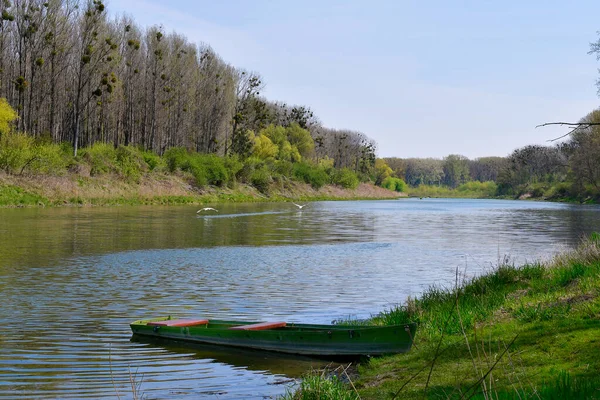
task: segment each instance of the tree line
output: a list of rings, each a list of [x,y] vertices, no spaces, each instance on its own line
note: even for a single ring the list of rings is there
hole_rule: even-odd
[[[442,159],[428,158],[384,158],[393,175],[403,179],[410,186],[428,185],[445,186],[454,189],[469,182],[494,182],[496,186],[495,195],[519,197],[524,195],[535,197],[558,198],[570,198],[580,200],[593,199],[600,200],[600,108],[591,112],[580,121],[580,125],[571,132],[565,141],[551,145],[529,145],[515,150],[506,157],[484,157],[471,160],[461,155],[450,155]]]
[[[296,126],[309,132],[314,145],[311,151],[302,155],[314,161],[325,159],[332,160],[336,168],[348,168],[357,172],[366,171],[374,166],[376,143],[363,133],[350,130],[335,130],[324,127],[309,107],[270,101],[261,95],[264,85],[260,74],[229,65],[209,45],[192,43],[178,33],[165,33],[160,26],[140,27],[131,17],[122,16],[112,20],[108,17],[106,5],[100,0],[0,0],[0,98],[5,98],[18,113],[17,130],[37,139],[43,138],[54,143],[71,143],[75,157],[79,149],[101,143],[138,147],[162,155],[168,148],[181,147],[204,154],[249,156],[261,131],[271,126],[287,128]]]

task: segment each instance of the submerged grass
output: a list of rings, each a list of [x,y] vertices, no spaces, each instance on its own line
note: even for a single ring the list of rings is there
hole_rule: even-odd
[[[557,256],[547,264],[536,263],[518,267],[505,263],[488,274],[457,283],[453,288],[431,287],[418,298],[408,300],[405,305],[395,307],[375,317],[372,322],[380,324],[400,324],[410,321],[419,323],[413,349],[406,354],[372,359],[359,367],[360,378],[354,383],[362,399],[400,398],[405,399],[468,399],[600,399],[600,270],[600,236],[596,234],[583,241],[577,249]]]

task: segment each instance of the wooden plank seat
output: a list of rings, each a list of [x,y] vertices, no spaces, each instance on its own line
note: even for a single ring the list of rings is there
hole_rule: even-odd
[[[147,325],[154,326],[159,326],[180,327],[187,327],[201,325],[205,325],[209,323],[209,319],[173,319],[175,320],[170,320],[154,321],[148,322]]]
[[[284,327],[286,326],[286,322],[263,322],[259,323],[251,324],[247,325],[243,325],[231,327],[228,329],[235,330],[263,330],[279,328]]]

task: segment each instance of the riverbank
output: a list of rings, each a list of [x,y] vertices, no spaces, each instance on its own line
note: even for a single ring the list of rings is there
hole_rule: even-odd
[[[450,290],[432,287],[417,299],[411,299],[402,307],[390,310],[375,318],[376,323],[392,324],[414,321],[419,325],[414,346],[410,353],[373,359],[358,366],[359,377],[353,380],[353,386],[346,385],[344,398],[379,399],[383,397],[409,399],[437,398],[552,399],[596,399],[600,398],[600,294],[600,236],[596,234],[582,243],[578,249],[556,257],[547,264],[534,263],[522,266],[502,265],[492,272]],[[289,398],[306,398],[298,392]],[[305,390],[322,390],[314,385]]]
[[[86,206],[136,205],[199,204],[227,202],[246,202],[287,201],[291,199],[301,201],[330,200],[391,199],[407,196],[405,194],[392,191],[367,183],[361,183],[354,189],[347,189],[334,185],[326,185],[316,190],[310,184],[289,180],[282,180],[271,183],[266,194],[249,185],[239,184],[228,187],[205,186],[200,188],[194,185],[193,180],[184,175],[157,173],[147,174],[141,177],[138,182],[131,182],[114,175],[88,176],[72,173],[58,176],[48,175],[20,176],[0,174],[0,207]]]

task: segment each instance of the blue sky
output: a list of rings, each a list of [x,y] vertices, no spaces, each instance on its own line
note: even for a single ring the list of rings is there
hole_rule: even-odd
[[[268,99],[309,106],[328,128],[359,130],[377,142],[379,157],[444,157],[450,154],[461,154],[470,158],[509,155],[514,149],[531,144],[542,144],[567,132],[565,127],[534,128],[538,124],[554,121],[576,121],[600,105],[595,82],[600,75],[595,55],[588,55],[590,43],[598,40],[600,0],[555,1],[551,0],[507,1],[379,0],[346,1],[204,0],[107,0],[107,9],[112,15],[129,14],[140,26],[162,25],[166,31],[183,34],[192,42],[210,44],[229,64],[260,73],[267,86],[263,93]]]

